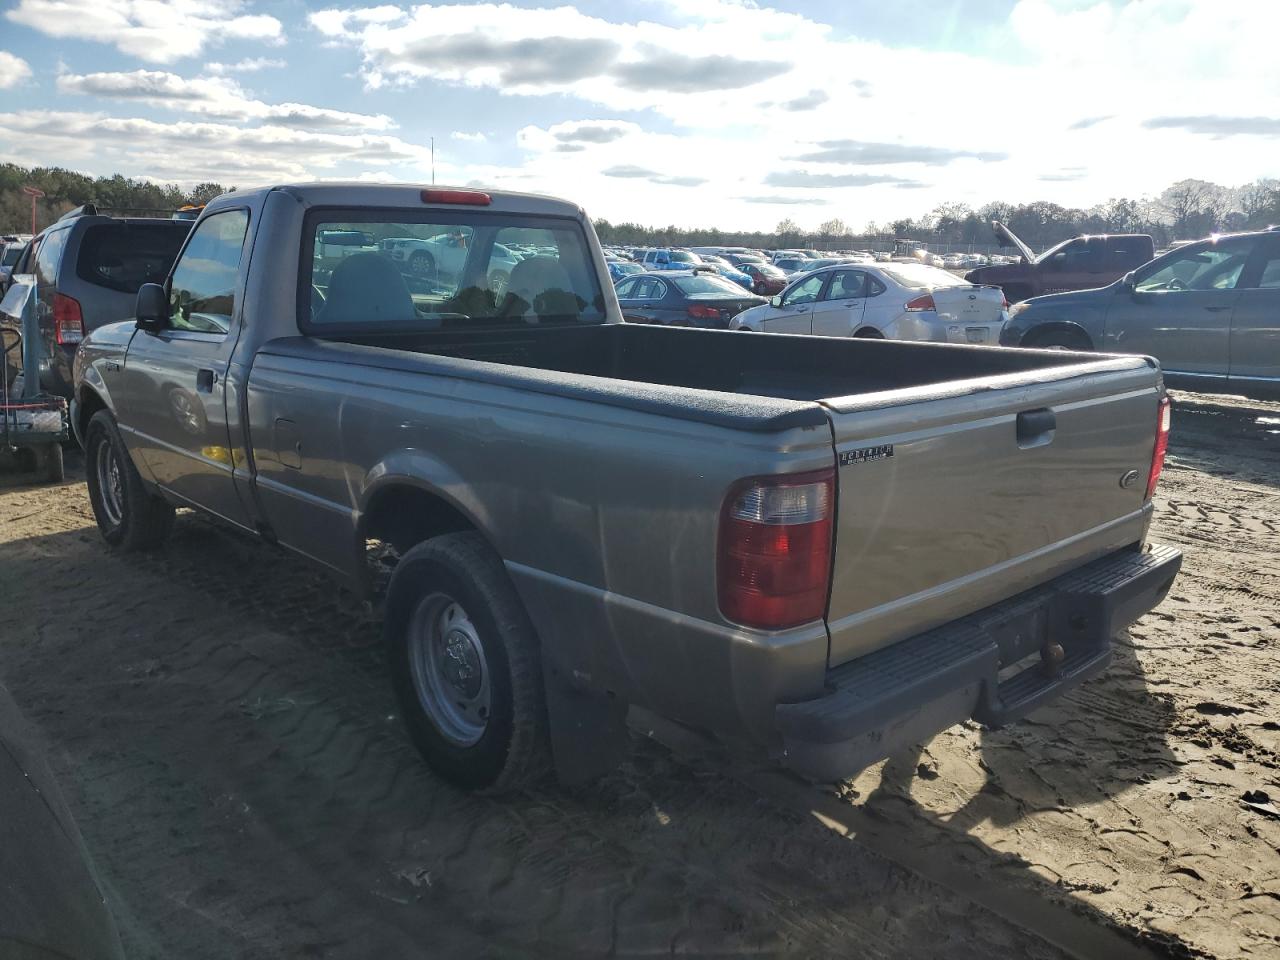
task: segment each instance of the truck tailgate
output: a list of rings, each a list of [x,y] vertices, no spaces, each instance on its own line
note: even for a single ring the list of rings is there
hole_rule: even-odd
[[[1065,355],[1063,366],[1042,371],[824,401],[832,423],[838,470],[838,510],[828,622],[831,639],[829,663],[833,666],[977,610],[1142,538],[1151,513],[1144,500],[1158,416],[1160,372],[1144,358],[1104,358],[1073,364]]]

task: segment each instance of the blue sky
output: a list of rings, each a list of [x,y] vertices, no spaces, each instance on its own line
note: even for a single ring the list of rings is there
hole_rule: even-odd
[[[1177,178],[1200,177],[1229,185],[1280,175],[1280,73],[1274,66],[1274,37],[1280,34],[1280,3],[1265,0],[1207,3],[1184,0],[790,0],[710,0],[589,2],[312,4],[291,0],[4,0],[0,5],[0,159],[188,183],[211,179],[230,185],[324,178],[425,181],[431,176],[430,143],[434,136],[437,180],[566,195],[610,220],[768,228],[786,215],[810,226],[835,215],[854,225],[924,212],[939,202],[1048,199],[1072,205],[1155,194]]]

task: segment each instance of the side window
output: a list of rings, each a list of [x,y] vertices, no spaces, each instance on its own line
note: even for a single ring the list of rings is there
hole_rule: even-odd
[[[797,283],[784,294],[781,302],[783,306],[793,306],[810,303],[817,300],[826,278],[826,274],[814,274]]]
[[[1278,239],[1262,251],[1262,260],[1258,271],[1259,277],[1257,284],[1257,288],[1274,289],[1280,289],[1280,239]]]
[[[627,279],[618,284],[616,288],[616,294],[619,299],[627,299],[634,298],[640,281],[633,279]]]
[[[884,293],[887,289],[885,285],[876,278],[868,275],[867,282],[867,289],[866,296],[869,298],[878,296]]]
[[[1099,264],[1099,249],[1096,244],[1083,240],[1079,240],[1072,243],[1052,256],[1049,262],[1051,268],[1063,271],[1076,272],[1088,272],[1097,271]]]
[[[211,216],[197,224],[188,244],[175,265],[170,286],[170,324],[173,329],[202,332],[227,333],[234,311],[234,300],[243,246],[248,224],[248,212],[243,210],[233,210]]]
[[[831,301],[838,300],[859,299],[866,296],[866,276],[862,271],[842,270],[833,273],[831,283],[826,294],[823,299]]]
[[[1207,245],[1196,245],[1174,253],[1147,270],[1135,280],[1135,293],[1172,293],[1190,290],[1233,290],[1254,247],[1252,238]]]
[[[34,264],[34,271],[38,284],[42,287],[56,286],[58,264],[62,253],[65,248],[69,231],[69,227],[46,234],[37,251]]]
[[[649,285],[646,289],[645,298],[656,300],[662,299],[667,294],[667,288],[666,284],[659,280],[650,278]]]

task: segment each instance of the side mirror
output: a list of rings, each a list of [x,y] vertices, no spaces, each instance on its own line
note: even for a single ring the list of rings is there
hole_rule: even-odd
[[[1122,287],[1132,294],[1136,289],[1136,279],[1135,272],[1131,271],[1122,277],[1120,283]]]
[[[772,297],[769,302],[772,308],[780,308],[782,304],[782,297],[780,294]]]
[[[163,284],[147,283],[139,287],[135,310],[135,322],[138,329],[154,333],[167,326],[169,318],[169,299]]]

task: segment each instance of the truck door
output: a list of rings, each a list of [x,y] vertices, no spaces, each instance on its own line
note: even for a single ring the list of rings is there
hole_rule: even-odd
[[[1167,372],[1213,377],[1227,376],[1233,312],[1240,295],[1237,285],[1245,265],[1257,241],[1251,237],[1235,237],[1217,241],[1205,241],[1182,248],[1135,271],[1132,291],[1118,287],[1107,312],[1106,348],[1126,353],[1147,354],[1157,358]]]
[[[1105,285],[1107,281],[1104,275],[1105,262],[1102,238],[1081,238],[1074,240],[1037,264],[1040,281],[1040,293],[1051,293],[1093,288]]]
[[[1243,387],[1269,386],[1280,390],[1280,233],[1263,238],[1245,270],[1232,318],[1230,341],[1230,379]]]
[[[812,307],[812,334],[820,336],[850,336],[862,324],[867,292],[867,275],[862,270],[839,270],[832,272],[830,281],[820,299]]]
[[[139,451],[154,479],[168,491],[240,525],[250,524],[233,482],[233,466],[244,459],[239,437],[232,438],[227,419],[227,382],[231,357],[239,330],[238,302],[243,286],[242,256],[249,220],[248,209],[233,209],[209,216],[197,223],[168,280],[170,315],[167,327],[155,333],[138,331],[132,339],[126,355],[118,408],[123,412],[120,426],[129,444]]]

